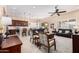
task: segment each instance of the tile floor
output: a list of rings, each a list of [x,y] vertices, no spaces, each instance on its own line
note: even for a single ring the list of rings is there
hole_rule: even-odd
[[[54,51],[54,50],[53,46],[51,49],[51,53],[72,53],[72,39],[71,38],[67,38],[58,36],[55,36],[56,41],[56,45],[57,51]],[[31,42],[30,41],[30,36],[24,37],[20,36],[20,38],[23,44],[22,47],[21,51],[22,50],[21,52],[24,53],[47,53],[47,49],[44,47],[40,48],[42,49],[37,48],[37,46],[36,46]]]

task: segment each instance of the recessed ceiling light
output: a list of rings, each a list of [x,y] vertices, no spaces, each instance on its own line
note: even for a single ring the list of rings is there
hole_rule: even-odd
[[[34,5],[33,8],[36,8]]]

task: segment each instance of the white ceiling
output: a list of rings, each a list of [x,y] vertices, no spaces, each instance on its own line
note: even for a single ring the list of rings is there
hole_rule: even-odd
[[[50,12],[51,12],[55,10],[55,8],[54,10],[55,5],[8,5],[7,7],[7,11],[9,16],[13,16],[20,17],[24,17],[29,18],[27,17],[32,18],[44,18],[49,16],[50,14],[47,13]],[[69,12],[79,9],[79,5],[60,5],[57,7],[61,10],[65,10],[65,11]]]

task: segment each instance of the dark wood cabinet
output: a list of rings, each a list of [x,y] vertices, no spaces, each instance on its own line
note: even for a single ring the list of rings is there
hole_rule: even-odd
[[[12,20],[12,25],[15,26],[28,26],[28,21],[24,21],[16,20]]]
[[[79,34],[74,34],[76,35],[72,35],[72,41],[73,53],[79,53]]]
[[[4,40],[1,45],[0,52],[1,53],[2,52],[3,54],[5,50],[6,51],[9,53],[21,53],[21,47],[22,43],[20,39],[16,36],[10,36],[10,37]]]

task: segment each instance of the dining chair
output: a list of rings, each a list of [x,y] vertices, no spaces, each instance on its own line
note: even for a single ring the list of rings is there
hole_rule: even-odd
[[[54,34],[45,33],[44,35],[43,33],[44,37],[47,37],[41,40],[44,42],[40,44],[44,46],[47,47],[48,51],[48,54],[50,52],[50,48],[53,46],[54,46],[54,50],[56,50],[56,42],[54,36]]]

